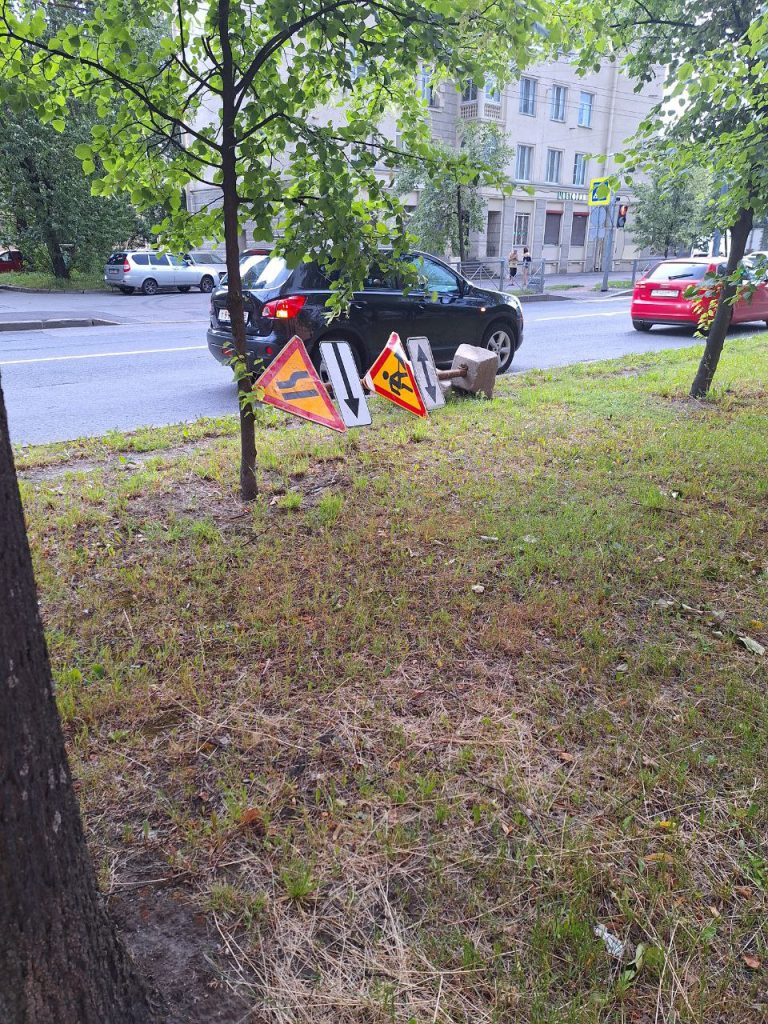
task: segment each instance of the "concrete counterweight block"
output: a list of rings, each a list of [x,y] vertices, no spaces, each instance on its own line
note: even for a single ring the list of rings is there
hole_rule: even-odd
[[[452,380],[452,385],[455,389],[474,394],[483,392],[488,399],[492,399],[499,362],[497,354],[486,349],[461,343],[453,357],[452,369],[457,369],[463,366],[467,367],[466,376]]]

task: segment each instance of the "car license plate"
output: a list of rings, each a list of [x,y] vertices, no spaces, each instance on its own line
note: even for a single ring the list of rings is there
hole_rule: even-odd
[[[119,272],[120,272],[118,268],[108,268],[108,274],[110,275],[117,276]]]
[[[656,289],[651,291],[651,295],[654,297],[675,297],[679,294],[676,290],[670,289]]]
[[[217,313],[217,317],[220,323],[231,323],[231,318],[230,311],[227,309],[220,309]],[[245,310],[243,320],[246,325],[249,323],[249,312]]]

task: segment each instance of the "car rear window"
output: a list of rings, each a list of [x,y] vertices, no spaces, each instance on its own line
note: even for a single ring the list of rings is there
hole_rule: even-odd
[[[122,264],[126,258],[127,254],[126,252],[114,252],[108,259],[107,264],[110,265]]]
[[[248,267],[243,276],[243,287],[253,290],[269,289],[279,287],[287,281],[292,272],[282,257],[264,258],[256,261],[252,266]]]
[[[648,281],[660,281],[685,280],[700,281],[710,269],[710,265],[705,263],[693,263],[672,262],[659,264],[648,276]]]
[[[137,265],[146,266],[149,262],[149,256],[146,252],[132,255],[132,261]]]

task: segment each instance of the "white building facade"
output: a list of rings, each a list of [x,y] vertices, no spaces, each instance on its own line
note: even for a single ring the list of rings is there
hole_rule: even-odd
[[[504,259],[512,248],[529,247],[534,261],[543,260],[549,271],[570,272],[599,269],[602,255],[601,226],[587,204],[589,179],[617,171],[613,155],[621,151],[651,107],[661,99],[663,84],[661,77],[635,93],[633,82],[622,74],[616,64],[607,64],[598,72],[580,78],[566,60],[535,67],[502,89],[470,86],[460,93],[454,86],[442,85],[433,94],[426,88],[434,137],[450,145],[457,145],[457,129],[462,122],[479,119],[499,124],[516,153],[507,174],[518,187],[510,197],[491,190],[483,194],[488,204],[484,230],[470,237],[470,257],[477,259]],[[614,254],[615,262],[632,260],[637,254],[628,229],[616,231]],[[630,202],[626,228],[631,228],[632,196],[630,191],[620,193],[623,202]]]
[[[528,246],[535,264],[543,260],[546,271],[575,272],[601,268],[606,211],[601,209],[602,226],[587,204],[589,180],[618,170],[612,156],[621,150],[652,106],[662,98],[663,80],[661,76],[638,92],[616,64],[606,64],[599,72],[580,77],[566,60],[536,66],[503,88],[469,86],[462,91],[448,82],[433,89],[425,73],[415,84],[428,106],[433,138],[446,144],[457,147],[461,123],[479,119],[499,124],[515,154],[507,175],[517,186],[510,196],[489,189],[482,194],[487,204],[484,229],[471,235],[469,256],[474,259],[494,261],[505,259],[511,248]],[[628,229],[619,229],[615,235],[614,266],[623,266],[637,255]],[[219,199],[218,189],[194,182],[188,189],[188,208],[193,211]],[[270,241],[254,238],[250,230],[243,232],[242,247]],[[395,117],[390,117],[382,127],[396,144]],[[632,196],[628,190],[621,199],[630,203],[627,228],[632,229]],[[334,116],[335,110],[318,110],[319,120]]]

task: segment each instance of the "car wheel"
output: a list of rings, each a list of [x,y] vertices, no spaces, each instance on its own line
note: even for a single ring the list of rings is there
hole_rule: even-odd
[[[119,288],[120,292],[126,295],[130,295],[134,293],[135,289],[133,286],[120,285]]]
[[[180,286],[177,286],[179,292],[182,293],[188,293],[190,290],[191,286],[189,285],[184,285]]]
[[[141,284],[141,290],[144,295],[149,296],[157,294],[159,287],[155,279],[148,278]]]
[[[646,321],[632,319],[632,324],[635,330],[641,332],[649,332],[654,324]]]
[[[482,346],[497,354],[499,361],[497,373],[500,374],[505,372],[511,364],[515,349],[513,329],[506,323],[496,322],[488,327],[483,337]]]
[[[209,275],[205,275],[202,279],[199,286],[202,293],[209,293],[213,290],[214,286],[214,282],[213,278]]]
[[[313,348],[311,356],[312,362],[321,380],[332,395],[333,391],[332,386],[325,362],[320,353],[320,341]],[[351,347],[359,378],[363,376],[361,357],[357,347],[354,342],[344,338],[324,337],[320,339],[323,343],[342,342],[347,342]]]

